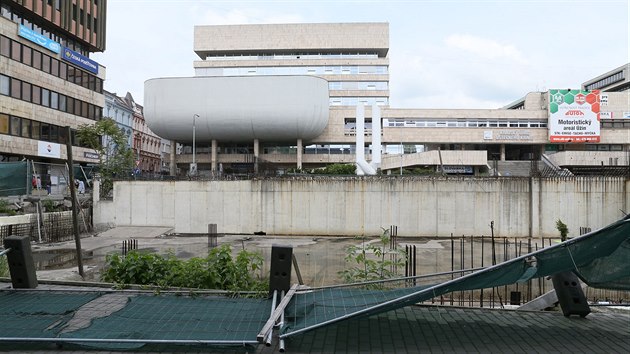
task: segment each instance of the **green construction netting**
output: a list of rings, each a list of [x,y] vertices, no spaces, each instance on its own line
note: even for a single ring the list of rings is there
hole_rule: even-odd
[[[0,339],[6,342],[17,341],[26,342],[44,338],[82,346],[109,349],[135,349],[151,342],[178,344],[207,344],[230,345],[254,344],[258,333],[270,316],[271,300],[265,299],[233,298],[215,296],[136,293],[115,292],[111,293],[44,291],[31,292],[22,290],[0,292]]]
[[[27,194],[27,190],[30,179],[27,177],[28,173],[28,165],[26,161],[22,162],[10,162],[0,163],[0,196],[10,196],[23,195]]]
[[[255,343],[257,334],[269,318],[271,307],[271,300],[242,298],[234,299],[222,297],[160,295],[156,296],[146,295],[129,297],[124,307],[104,317],[94,319],[89,326],[72,332],[62,333],[60,337],[68,338],[131,339],[138,340],[186,341],[215,342],[222,344]],[[85,345],[113,349],[131,349],[139,347],[144,343],[81,343]]]
[[[101,295],[96,293],[38,292],[16,291],[18,292],[0,292],[0,338],[18,338],[22,337],[41,338],[52,338],[58,336],[63,326],[72,318],[74,313],[82,306]]]
[[[547,276],[562,272],[573,271],[589,286],[630,291],[630,215],[604,228],[588,234],[473,273],[462,277],[435,285],[413,287],[406,289],[384,290],[378,291],[367,289],[329,288],[295,293],[286,310],[286,322],[282,330],[281,338],[287,337],[352,317],[373,315],[407,306],[455,291],[489,288],[521,282],[534,278]]]

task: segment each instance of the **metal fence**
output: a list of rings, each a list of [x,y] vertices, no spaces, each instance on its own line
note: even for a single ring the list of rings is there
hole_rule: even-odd
[[[68,241],[74,240],[72,213],[68,211],[63,212],[52,212],[43,214],[43,220],[40,219],[38,214],[30,214],[30,222],[26,223],[7,225],[0,226],[0,241],[4,240],[5,237],[13,235],[30,237],[31,241],[41,243],[50,243]],[[89,209],[83,209],[79,214],[79,231],[82,233],[90,231],[92,223],[91,214]]]

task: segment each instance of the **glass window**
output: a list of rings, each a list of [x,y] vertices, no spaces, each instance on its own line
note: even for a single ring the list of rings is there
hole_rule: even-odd
[[[102,93],[102,83],[103,81],[99,78],[97,78],[96,85],[96,92],[101,93]]]
[[[21,97],[21,81],[14,78],[11,78],[11,97],[20,99]]]
[[[86,117],[87,119],[88,113],[88,103],[86,102],[81,102],[82,104],[81,116]]]
[[[16,41],[12,41],[11,57],[13,60],[20,61],[21,59],[21,45],[20,43]]]
[[[67,97],[67,108],[66,112],[72,114],[74,114],[74,99],[70,97]]]
[[[9,132],[9,117],[7,114],[1,113],[0,114],[0,134],[8,134]]]
[[[51,61],[51,71],[50,73],[55,76],[59,76],[59,60],[52,58]]]
[[[32,50],[31,48],[27,46],[23,46],[22,51],[23,49],[22,58],[22,63],[27,64],[25,65],[31,66],[32,64]]]
[[[51,124],[50,125],[50,130],[49,128],[50,135],[49,139],[53,142],[58,142],[59,138],[59,127],[55,125]]]
[[[32,85],[32,103],[37,104],[41,104],[41,87],[34,85]]]
[[[65,95],[59,94],[58,96],[59,104],[58,109],[61,111],[66,112],[67,107],[66,104],[66,97]]]
[[[68,65],[62,62],[59,62],[59,77],[65,80],[67,79],[68,71],[67,73]]]
[[[58,109],[59,107],[59,94],[56,92],[51,92],[50,105],[50,107],[54,109]]]
[[[93,75],[88,75],[89,78],[88,89],[93,90],[91,91],[96,91],[96,77]]]
[[[44,106],[49,107],[50,105],[50,91],[47,89],[42,88],[41,103]]]
[[[80,85],[81,85],[82,81],[83,72],[81,70],[77,69],[75,69],[74,83]]]
[[[36,121],[32,121],[31,124],[31,138],[36,139],[40,139],[40,122]]]
[[[31,136],[31,121],[27,119],[22,119],[22,123],[21,136],[26,138],[30,138]]]
[[[42,53],[36,50],[33,50],[32,66],[37,69],[40,70],[41,70],[42,60]]]
[[[50,73],[51,71],[51,57],[47,55],[42,55],[42,70],[47,73]]]
[[[10,94],[10,79],[9,77],[4,75],[0,75],[0,94],[9,96],[8,95]]]
[[[70,65],[67,65],[67,73],[68,71],[67,80],[70,82],[74,82],[75,78],[75,68]]]
[[[31,84],[26,82],[22,82],[22,100],[24,100],[30,102],[31,102]]]
[[[10,134],[16,136],[20,136],[21,130],[21,120],[19,117],[11,116],[10,119]]]
[[[74,114],[78,116],[81,116],[81,101],[77,99],[75,99],[74,102]]]
[[[11,44],[11,40],[7,37],[1,36],[0,39],[0,55],[8,57],[10,57]]]
[[[41,136],[40,134],[41,140],[43,140],[50,141],[50,125],[42,122],[41,124],[40,122],[41,130]]]

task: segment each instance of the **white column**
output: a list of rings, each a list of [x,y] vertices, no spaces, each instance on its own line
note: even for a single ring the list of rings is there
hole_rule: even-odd
[[[302,157],[303,143],[302,139],[298,139],[297,142],[297,169],[302,169]]]
[[[259,149],[259,141],[258,139],[254,139],[254,172],[257,173],[258,173],[258,167]]]
[[[216,139],[213,139],[211,143],[211,172],[214,176],[217,172],[217,154],[218,144]]]

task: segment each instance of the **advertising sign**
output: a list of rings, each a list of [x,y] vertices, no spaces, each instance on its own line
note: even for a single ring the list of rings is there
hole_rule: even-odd
[[[599,118],[600,104],[599,90],[590,91],[574,90],[549,90],[549,141],[553,143],[575,143],[596,142],[600,142],[600,122]]]
[[[99,159],[99,155],[98,153],[88,152],[84,152],[84,157],[86,158],[95,159]]]
[[[63,49],[62,58],[67,61],[71,63],[89,71],[95,74],[99,74],[98,73],[99,64],[96,62],[64,46]]]
[[[18,35],[34,43],[51,51],[55,53],[60,53],[61,45],[57,42],[50,39],[28,28],[21,24],[19,27]]]
[[[613,117],[613,112],[600,112],[600,118],[603,119],[612,119]]]
[[[444,165],[443,168],[444,173],[451,174],[473,174],[474,172],[473,166],[463,165]]]
[[[40,141],[38,141],[38,156],[42,157],[61,158],[60,150],[60,144],[48,142]]]

